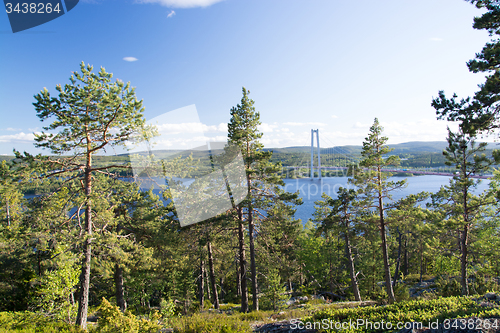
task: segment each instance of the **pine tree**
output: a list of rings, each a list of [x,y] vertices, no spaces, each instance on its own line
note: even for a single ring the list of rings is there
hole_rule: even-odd
[[[444,91],[439,91],[438,97],[433,99],[432,106],[436,109],[436,113],[439,119],[446,119],[450,121],[459,121],[463,131],[473,136],[482,132],[489,132],[500,128],[500,108],[498,108],[498,102],[500,99],[500,73],[499,69],[500,63],[500,54],[498,50],[500,46],[500,39],[492,39],[492,41],[486,44],[483,48],[481,52],[476,54],[476,58],[467,62],[468,70],[473,73],[487,73],[485,82],[479,85],[480,90],[475,93],[474,96],[459,99],[455,93],[451,98],[447,98]],[[473,26],[475,29],[488,31],[490,35],[497,37],[500,33],[500,3],[496,0],[467,0],[479,8],[484,8],[488,10],[479,17],[475,17]]]
[[[94,173],[105,173],[108,168],[115,167],[120,168],[124,165],[110,165],[97,167],[93,165],[93,156],[113,146],[121,145],[132,139],[144,128],[144,123],[142,101],[137,100],[134,89],[121,81],[111,82],[113,75],[102,68],[97,74],[92,72],[94,68],[81,62],[80,73],[74,71],[70,78],[70,84],[56,86],[59,96],[53,98],[46,88],[36,95],[34,105],[38,116],[42,121],[55,118],[51,124],[44,128],[45,132],[35,135],[36,147],[48,149],[56,156],[33,156],[29,154],[16,152],[17,157],[33,164],[39,164],[44,177],[66,177],[79,180],[84,197],[85,217],[84,233],[82,233],[83,253],[84,257],[81,267],[79,304],[76,324],[85,330],[87,325],[87,316],[89,301],[90,269],[92,255],[93,211],[92,193]]]
[[[486,171],[493,163],[497,163],[500,159],[500,151],[494,150],[492,158],[488,158],[483,152],[487,144],[485,143],[476,144],[473,137],[460,131],[455,133],[448,129],[448,146],[443,154],[446,158],[446,164],[455,167],[456,173],[449,185],[444,187],[437,193],[433,197],[433,205],[441,209],[445,217],[450,217],[454,222],[452,227],[457,227],[460,234],[460,246],[461,280],[462,295],[469,295],[468,274],[468,263],[471,232],[471,228],[478,219],[485,205],[491,203],[491,199],[487,197],[478,197],[473,195],[472,191],[478,184],[480,180],[474,180],[472,176]]]
[[[247,292],[246,281],[246,261],[244,248],[243,223],[246,219],[248,230],[253,310],[259,310],[257,274],[255,250],[255,236],[259,233],[255,223],[263,219],[265,212],[270,211],[277,201],[288,202],[294,202],[297,198],[297,194],[291,194],[283,191],[278,186],[284,184],[278,173],[282,165],[269,162],[273,152],[263,150],[263,145],[259,140],[263,135],[258,129],[260,123],[260,115],[255,109],[253,100],[249,98],[249,92],[243,86],[241,103],[231,109],[231,117],[228,127],[228,138],[230,143],[239,147],[243,155],[246,171],[246,181],[248,189],[248,196],[237,206],[239,240],[240,248],[240,277],[242,292],[241,312],[247,311],[248,303],[245,296]]]
[[[403,188],[407,184],[405,180],[394,182],[386,180],[391,174],[383,171],[384,167],[391,166],[399,164],[399,157],[394,155],[386,156],[391,150],[385,144],[389,138],[381,136],[383,129],[380,125],[376,117],[367,138],[364,140],[361,154],[363,159],[359,165],[365,169],[360,170],[350,181],[359,188],[359,192],[366,208],[370,209],[374,209],[377,215],[376,219],[380,233],[385,280],[385,284],[388,297],[391,303],[395,302],[395,298],[392,285],[389,260],[387,240],[387,230],[386,211],[395,207],[393,205],[385,205],[386,201],[391,199],[391,192],[395,190]]]
[[[19,182],[21,178],[19,172],[14,172],[14,165],[4,160],[0,162],[0,219],[6,226],[10,227],[13,221],[17,219],[21,212],[21,206],[23,199],[22,194],[19,189]]]
[[[257,127],[260,123],[260,114],[255,111],[254,102],[248,96],[249,92],[243,86],[241,103],[231,109],[231,119],[228,125],[228,138],[231,143],[239,146],[242,150],[246,167],[247,179],[246,178],[249,193],[247,198],[243,203],[238,206],[239,234],[240,250],[240,270],[242,294],[241,309],[242,313],[248,311],[247,288],[246,261],[244,249],[243,227],[244,213],[247,215],[251,266],[252,296],[254,309],[258,309],[257,286],[254,240],[255,232],[252,192],[252,182],[254,177],[255,169],[253,165],[259,157],[265,157],[265,153],[261,152],[260,155],[258,151],[264,146],[258,141],[262,136]]]
[[[318,203],[323,206],[327,206],[329,211],[327,216],[322,220],[318,231],[322,233],[327,233],[333,230],[337,231],[344,239],[345,253],[345,257],[347,261],[347,265],[351,282],[352,291],[356,301],[361,301],[361,298],[358,283],[357,274],[355,268],[352,252],[353,225],[360,216],[356,201],[356,194],[355,190],[341,187],[337,193],[337,199],[333,199],[324,193],[323,198],[324,200]]]

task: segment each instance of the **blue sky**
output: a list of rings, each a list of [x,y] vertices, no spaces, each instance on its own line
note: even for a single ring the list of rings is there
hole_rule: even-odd
[[[81,0],[73,10],[53,21],[22,32],[12,33],[6,13],[0,16],[0,154],[11,154],[13,148],[35,152],[31,137],[45,125],[36,116],[33,96],[46,86],[53,93],[55,85],[68,83],[71,72],[78,70],[81,60],[97,69],[102,66],[114,76],[135,86],[138,98],[144,100],[146,119],[152,119],[169,111],[195,104],[205,135],[218,139],[226,137],[225,125],[230,119],[229,109],[240,101],[242,85],[248,88],[261,116],[263,136],[262,141],[267,148],[306,145],[310,142],[310,128],[319,128],[322,146],[353,144],[360,145],[375,117],[379,118],[391,143],[445,140],[447,123],[436,120],[435,111],[429,104],[440,90],[465,96],[473,94],[485,76],[469,73],[465,63],[477,53],[490,38],[487,33],[472,29],[473,17],[482,13],[466,1],[454,0],[385,1],[289,0]]]

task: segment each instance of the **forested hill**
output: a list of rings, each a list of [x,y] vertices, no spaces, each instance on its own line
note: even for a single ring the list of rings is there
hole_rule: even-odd
[[[394,149],[388,154],[393,155],[398,155],[401,159],[401,166],[408,167],[440,167],[444,166],[445,159],[442,153],[449,144],[445,141],[413,141],[397,144],[387,145]],[[293,146],[295,147],[273,148],[265,148],[264,151],[273,151],[272,161],[282,161],[283,166],[301,165],[305,163],[309,160],[310,146]],[[359,160],[361,156],[362,145],[344,145],[346,146],[326,147],[321,148],[321,152],[325,157],[330,154],[340,154],[349,156]],[[96,160],[97,164],[106,163],[111,161],[123,163],[129,160],[127,154],[121,154],[117,156],[96,156]],[[178,156],[187,157],[192,151],[166,150],[160,150],[153,153],[160,159],[169,156]],[[500,148],[497,143],[489,143],[486,148],[486,153],[490,154],[491,150]],[[14,156],[0,156],[0,161],[5,160],[10,161]],[[193,157],[198,158],[205,154],[201,151],[196,151]],[[316,148],[313,153],[316,154]]]
[[[441,153],[447,147],[448,143],[445,141],[413,141],[397,144],[388,144],[389,148],[395,149],[390,154],[401,154],[430,153]],[[263,150],[272,151],[276,153],[295,153],[310,152],[310,146],[293,146],[295,147],[275,148],[267,148]],[[335,152],[340,151],[344,152],[344,153],[356,155],[361,153],[362,147],[361,145],[347,145],[343,146],[335,146]],[[486,149],[500,149],[499,145],[495,143],[489,143]],[[321,148],[321,153],[326,153],[333,147],[325,147]]]

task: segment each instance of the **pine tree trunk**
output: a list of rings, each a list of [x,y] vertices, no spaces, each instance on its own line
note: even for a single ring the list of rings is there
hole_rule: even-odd
[[[399,276],[399,272],[401,257],[402,238],[402,234],[399,230],[399,227],[397,227],[398,237],[398,252],[397,257],[395,270],[393,282],[393,288],[397,285],[397,281]]]
[[[345,237],[345,245],[346,257],[348,261],[348,265],[353,293],[356,301],[361,301],[361,299],[355,270],[354,263],[352,256],[350,241],[349,237],[348,232],[345,232],[344,239]]]
[[[7,197],[6,202],[6,210],[7,218],[8,226],[12,225],[11,224],[10,219],[10,213],[9,200]]]
[[[390,303],[394,303],[395,302],[395,298],[392,286],[391,279],[390,269],[388,255],[387,242],[386,237],[385,226],[382,222],[380,226],[381,230],[382,246],[383,255],[383,259],[385,275],[386,291],[388,295],[388,298]]]
[[[239,250],[240,272],[241,296],[241,312],[248,312],[248,300],[246,268],[246,262],[244,244],[244,232],[243,223],[242,210],[239,206],[238,211],[239,224],[238,227]]]
[[[205,273],[203,257],[204,256],[200,255],[200,271],[198,287],[199,287],[199,293],[200,309],[203,309],[204,307],[204,277]]]
[[[208,253],[209,269],[210,279],[212,291],[213,299],[213,304],[215,309],[219,309],[219,302],[217,289],[215,276],[213,258],[213,254],[212,250],[211,243],[210,241],[207,241],[207,249]]]
[[[379,225],[380,231],[382,244],[383,260],[384,267],[385,277],[386,290],[388,295],[389,303],[395,303],[395,298],[391,281],[390,267],[389,262],[388,252],[386,230],[385,231],[384,209],[382,197],[382,194],[379,189],[378,196],[380,227]],[[380,189],[381,186],[381,169],[382,168],[378,167],[378,183]]]
[[[236,280],[237,292],[237,296],[240,297],[241,295],[241,283],[239,267],[239,260],[237,260],[236,263]]]
[[[87,318],[89,302],[89,296],[91,265],[91,259],[92,253],[91,249],[92,233],[91,208],[90,196],[91,194],[91,176],[90,171],[91,167],[90,152],[87,157],[87,165],[85,171],[85,193],[87,200],[85,211],[85,223],[84,246],[84,255],[80,278],[80,290],[78,310],[76,322],[76,325],[80,326],[85,331],[87,327]]]
[[[221,294],[220,299],[221,299],[224,304],[225,302],[225,297],[226,295],[224,283],[224,278],[222,277],[220,277],[220,284]],[[222,269],[221,271],[223,271]]]
[[[468,241],[469,225],[467,222],[464,227],[461,246],[462,250],[461,261],[461,279],[462,295],[464,296],[468,296],[469,294],[469,289],[467,275],[467,271],[468,249]]]
[[[404,248],[403,267],[403,272],[404,276],[407,276],[409,273],[408,248],[408,234],[405,234],[404,239]]]
[[[461,256],[461,278],[462,296],[469,296],[468,276],[467,272],[468,250],[468,237],[470,225],[469,222],[469,216],[468,199],[467,201],[468,193],[466,185],[463,189],[463,218],[465,223],[462,237],[461,242],[462,255]],[[467,173],[465,168],[466,164],[466,156],[464,155],[463,159],[462,170],[463,178],[467,178]]]
[[[123,269],[117,264],[115,264],[115,271],[114,275],[115,285],[115,293],[117,304],[117,305],[122,312],[125,312],[127,306],[124,293],[124,288]]]
[[[258,290],[256,270],[255,256],[254,239],[254,233],[253,212],[251,204],[249,210],[249,219],[248,217],[249,225],[249,244],[250,248],[251,270],[252,296],[253,306],[253,310],[259,311],[258,294]]]
[[[207,295],[209,300],[212,299],[211,295],[211,291],[209,278],[209,274],[205,271],[206,284],[207,288]]]
[[[422,283],[423,275],[423,243],[421,243],[420,250],[420,274],[419,283]]]

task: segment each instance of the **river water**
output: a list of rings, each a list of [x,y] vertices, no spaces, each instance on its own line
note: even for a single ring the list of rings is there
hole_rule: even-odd
[[[340,187],[353,188],[352,185],[348,185],[348,177],[324,177],[320,179],[311,180],[310,178],[292,179],[285,179],[285,189],[290,192],[294,192],[299,191],[299,195],[303,200],[303,204],[297,207],[295,217],[301,219],[302,223],[306,223],[308,219],[313,217],[314,209],[314,202],[321,199],[322,193],[326,193],[333,198],[336,198],[336,193]],[[451,177],[444,176],[424,175],[422,176],[406,177],[408,186],[406,188],[392,192],[393,196],[393,200],[398,200],[410,194],[416,194],[423,191],[434,193],[438,191],[443,186],[449,184]],[[488,188],[489,180],[481,180],[480,185],[473,191],[477,194],[481,193]],[[397,181],[404,179],[404,177],[393,177],[388,180]]]

